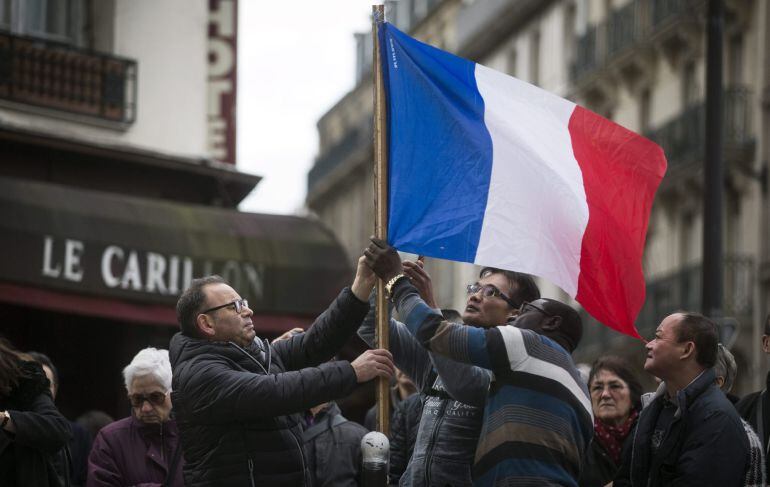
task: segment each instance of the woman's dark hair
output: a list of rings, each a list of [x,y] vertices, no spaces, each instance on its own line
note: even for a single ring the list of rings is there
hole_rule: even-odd
[[[642,386],[636,375],[627,361],[619,356],[608,355],[598,358],[593,364],[589,374],[588,383],[589,391],[594,377],[602,370],[608,371],[616,375],[625,382],[629,388],[632,407],[637,410],[641,410],[641,404]]]
[[[19,383],[21,379],[29,376],[25,373],[21,366],[21,360],[24,356],[12,346],[9,341],[0,336],[0,397],[6,398],[10,396],[12,391]]]

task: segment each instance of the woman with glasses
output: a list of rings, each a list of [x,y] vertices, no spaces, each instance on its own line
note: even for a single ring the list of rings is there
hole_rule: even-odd
[[[120,485],[148,485],[183,486],[181,451],[176,423],[170,416],[172,406],[170,397],[172,373],[167,350],[147,348],[140,351],[123,371],[124,379],[132,414],[128,417],[114,422],[102,428],[95,440],[89,457],[87,487],[102,487]]]
[[[16,350],[4,339],[0,338],[0,430],[0,486],[16,487],[60,485],[63,481],[55,472],[52,458],[66,445],[71,435],[71,430],[68,422],[59,412],[54,405],[49,386],[49,382],[41,366],[26,355]]]
[[[579,484],[583,487],[601,487],[612,481],[621,463],[622,450],[636,423],[641,406],[642,387],[628,363],[619,356],[604,356],[595,361],[589,374],[588,385],[594,416],[594,437],[584,460],[584,464]]]

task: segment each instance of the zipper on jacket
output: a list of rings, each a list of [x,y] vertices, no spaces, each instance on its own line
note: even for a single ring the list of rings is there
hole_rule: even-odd
[[[164,455],[165,451],[164,439],[163,430],[163,422],[161,422],[159,426],[160,430],[160,439],[161,461],[165,461]]]
[[[307,485],[306,480],[306,468],[305,463],[304,450],[301,443],[297,437],[294,432],[290,427],[289,432],[296,443],[299,450],[302,468],[303,484],[301,485],[305,486]]]
[[[248,358],[256,364],[264,371],[265,375],[269,375],[269,370],[265,369],[265,367],[254,357],[244,349],[238,345],[232,342],[226,342],[230,345],[231,345],[248,357]]]
[[[250,481],[252,487],[255,487],[255,482],[253,474],[253,469],[254,467],[252,458],[248,458],[247,463],[248,461],[249,475]]]
[[[434,428],[431,436],[430,449],[426,450],[425,481],[426,481],[425,485],[430,487],[430,471],[432,460],[432,452],[435,447],[435,443],[441,423],[442,423],[445,416],[447,406],[449,399],[443,399],[441,413],[434,424]]]
[[[302,466],[303,486],[306,486],[306,470],[304,454],[304,450],[301,443],[293,432],[289,427],[289,432],[297,445],[299,452]],[[255,358],[245,350],[233,342],[229,342],[227,343],[233,346],[262,368],[266,375],[269,375],[269,369],[266,370],[264,366]],[[252,486],[254,487],[254,481],[252,473],[253,471],[253,461],[249,458],[249,464]],[[268,349],[267,356],[269,361],[271,360],[270,355],[270,348],[268,343]]]

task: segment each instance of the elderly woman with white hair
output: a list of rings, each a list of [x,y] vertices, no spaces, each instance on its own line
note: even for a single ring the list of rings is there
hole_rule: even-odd
[[[745,478],[744,486],[749,487],[758,487],[766,485],[765,472],[765,461],[762,444],[759,438],[749,423],[742,419],[741,420],[749,440],[751,460]],[[733,355],[723,344],[719,343],[716,363],[713,368],[716,377],[715,382],[719,388],[723,391],[729,400],[734,404],[740,399],[730,393],[737,374],[737,365]]]
[[[172,486],[183,486],[181,450],[176,422],[171,417],[171,401],[170,396],[172,374],[167,350],[147,348],[140,351],[123,371],[128,398],[132,412],[131,416],[114,422],[104,427],[97,436],[89,457],[87,487],[93,487],[146,484]]]

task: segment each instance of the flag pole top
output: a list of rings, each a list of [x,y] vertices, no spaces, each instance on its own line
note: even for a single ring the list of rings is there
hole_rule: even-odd
[[[377,5],[372,5],[372,9],[373,21],[376,24],[381,24],[385,22],[385,17],[384,6],[382,3]]]

